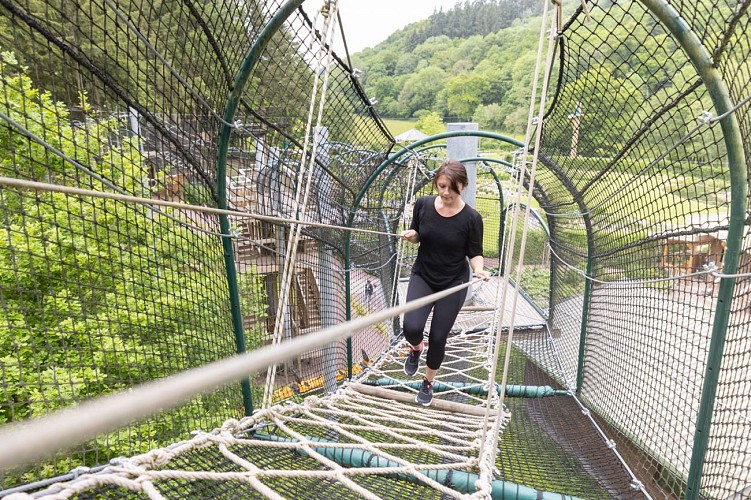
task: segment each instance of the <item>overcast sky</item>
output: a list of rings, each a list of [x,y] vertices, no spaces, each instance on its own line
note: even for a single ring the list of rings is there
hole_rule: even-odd
[[[372,47],[384,40],[393,32],[411,23],[425,19],[431,15],[436,8],[443,7],[444,12],[454,6],[459,0],[339,0],[339,6],[344,33],[350,53],[358,52],[367,47]],[[322,4],[322,0],[308,0],[302,6],[311,15],[313,11],[311,7],[316,8]],[[343,54],[340,43],[335,43],[335,50]],[[336,38],[341,39],[340,35]]]

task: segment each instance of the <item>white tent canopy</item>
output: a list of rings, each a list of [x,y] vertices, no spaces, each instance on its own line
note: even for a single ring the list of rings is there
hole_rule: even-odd
[[[423,139],[428,137],[428,135],[418,130],[419,129],[412,128],[394,137],[396,142],[411,142]]]

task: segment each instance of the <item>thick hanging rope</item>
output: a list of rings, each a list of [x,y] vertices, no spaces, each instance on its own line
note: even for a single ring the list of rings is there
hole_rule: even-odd
[[[537,56],[531,95],[527,129],[518,178],[517,195],[509,241],[504,268],[509,270],[514,257],[514,243],[518,227],[519,211],[521,206],[528,152],[534,123],[537,88],[541,70],[543,71],[543,80],[539,104],[537,108],[537,122],[534,152],[529,177],[529,187],[526,194],[526,208],[523,221],[522,236],[516,270],[516,283],[521,283],[528,225],[537,163],[537,154],[539,150],[549,79],[552,67],[556,33],[559,28],[556,19],[560,18],[561,4],[556,4],[557,12],[545,37],[549,6],[545,1],[541,26]],[[489,482],[493,476],[498,436],[498,425],[489,427],[493,431],[483,435],[482,439],[485,444],[483,458],[480,463],[481,472],[480,477]],[[512,303],[502,376],[500,386],[506,386],[512,348],[514,325],[518,299],[518,293],[514,293]],[[494,382],[498,361],[498,355],[502,339],[502,329],[497,327],[499,321],[494,319],[495,335],[494,347],[489,374],[489,384]],[[505,303],[510,284],[508,272],[503,277],[503,289],[496,306],[497,311],[495,318],[505,314]],[[542,61],[542,55],[547,40],[547,54],[543,70]],[[504,395],[502,390],[499,399],[499,405],[503,405]]]
[[[300,218],[305,214],[313,177],[313,167],[318,148],[322,139],[319,134],[322,121],[333,53],[332,44],[335,32],[338,4],[336,0],[327,0],[321,10],[323,17],[324,46],[328,47],[324,64],[323,54],[318,50],[317,68],[325,67],[320,99],[317,99],[318,92],[319,72],[315,70],[315,76],[312,91],[301,162],[299,171],[293,212]],[[276,313],[276,320],[272,343],[277,344],[281,341],[282,333],[291,323],[289,308],[292,281],[294,274],[300,237],[302,230],[301,226],[294,226],[288,237],[279,302]],[[262,406],[269,407],[272,403],[277,365],[268,368]],[[311,153],[307,155],[313,129],[313,117],[316,107],[318,101],[318,109]],[[311,43],[317,43],[316,37],[312,36]],[[317,14],[314,20],[314,27],[318,18]]]
[[[408,163],[408,167],[412,169],[410,174],[404,204],[402,208],[402,221],[401,228],[406,230],[408,221],[412,214],[407,214],[416,181],[417,167],[418,163],[415,158],[411,158]],[[404,255],[405,241],[399,238],[397,245],[397,259],[395,267],[396,271],[394,274],[392,283],[391,304],[392,306],[398,303],[399,299],[398,294],[398,287],[400,275],[400,271],[402,267],[404,259]]]

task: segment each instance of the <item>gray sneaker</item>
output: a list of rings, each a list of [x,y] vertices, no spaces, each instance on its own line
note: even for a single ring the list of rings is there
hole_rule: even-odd
[[[424,378],[422,382],[421,388],[417,395],[415,400],[416,402],[425,406],[429,406],[431,404],[433,397],[433,383]]]
[[[404,366],[404,370],[405,374],[409,376],[413,376],[417,372],[419,364],[419,359],[422,351],[416,351],[410,348],[410,351],[405,361]]]

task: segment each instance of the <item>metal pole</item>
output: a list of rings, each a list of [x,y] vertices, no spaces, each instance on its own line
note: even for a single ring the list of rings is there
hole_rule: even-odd
[[[227,209],[226,175],[227,155],[232,128],[229,124],[233,123],[240,99],[252,70],[260,58],[267,45],[276,32],[281,28],[288,17],[302,4],[304,0],[288,0],[277,12],[262,30],[252,47],[247,53],[235,78],[224,112],[222,125],[217,143],[217,188],[218,208]],[[242,353],[246,350],[241,308],[240,304],[234,253],[231,237],[225,235],[222,239],[232,321],[236,344],[237,352]],[[244,409],[246,415],[251,415],[253,411],[252,395],[249,378],[245,378],[241,382]],[[227,215],[219,215],[221,234],[230,235],[230,225]]]

